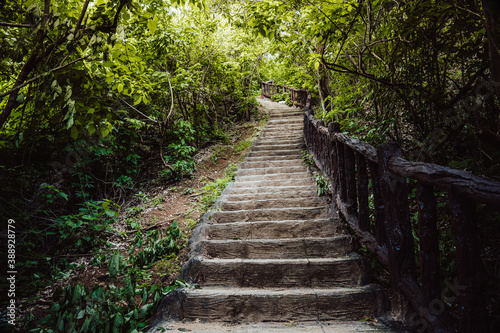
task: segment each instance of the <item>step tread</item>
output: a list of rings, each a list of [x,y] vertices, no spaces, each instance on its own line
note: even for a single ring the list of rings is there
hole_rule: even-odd
[[[211,212],[206,221],[197,226],[190,247],[189,261],[182,268],[180,278],[201,285],[201,289],[175,289],[162,300],[158,312],[166,321],[174,319],[204,321],[244,322],[283,321],[311,321],[348,320],[360,320],[381,314],[385,309],[382,287],[369,283],[367,271],[369,265],[366,259],[357,253],[349,235],[343,234],[340,221],[329,218],[327,198],[317,196],[317,189],[309,168],[302,160],[305,147],[303,126],[304,114],[301,109],[265,102],[269,114],[268,121],[240,164],[233,183],[226,189],[217,206],[221,210]],[[283,332],[310,332],[307,330],[290,330],[288,326]],[[352,332],[347,329],[335,328],[333,332]],[[325,326],[321,326],[321,333],[331,332]],[[254,332],[275,332],[263,329]]]

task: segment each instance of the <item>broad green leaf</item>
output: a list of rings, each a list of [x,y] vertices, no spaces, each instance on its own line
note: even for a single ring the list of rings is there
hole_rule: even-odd
[[[147,24],[148,29],[149,29],[152,34],[156,31],[157,25],[157,23],[152,20],[149,20]]]
[[[82,319],[85,315],[85,310],[80,310],[77,316],[78,321],[80,319]]]
[[[117,333],[121,332],[120,328],[123,324],[124,322],[123,315],[119,312],[117,312],[114,319],[113,324],[113,332],[117,332]]]
[[[142,96],[139,96],[134,102],[134,106],[140,104],[142,100]]]
[[[89,126],[88,124],[87,130],[90,135],[93,135],[94,134],[96,130],[96,126],[94,124],[90,124]]]
[[[72,88],[69,84],[67,87],[66,85],[66,92],[64,97],[64,101],[67,102],[71,96],[72,94]]]

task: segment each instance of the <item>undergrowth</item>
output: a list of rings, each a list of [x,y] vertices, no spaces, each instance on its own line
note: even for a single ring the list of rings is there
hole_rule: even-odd
[[[224,171],[224,176],[212,182],[208,182],[204,185],[203,190],[203,194],[200,199],[199,204],[202,212],[206,212],[215,202],[229,183],[229,182],[234,181],[234,177],[238,167],[234,164],[230,164]]]
[[[34,315],[29,313],[25,316],[23,328],[31,332],[69,332],[140,332],[148,326],[148,321],[151,317],[163,295],[179,287],[195,287],[181,280],[176,280],[171,286],[165,286],[158,284],[148,284],[147,279],[148,274],[147,269],[163,258],[178,254],[187,242],[175,221],[163,232],[156,230],[145,233],[137,231],[128,249],[129,259],[125,258],[123,253],[116,249],[111,255],[102,253],[95,256],[92,264],[96,266],[107,266],[111,284],[103,285],[96,284],[91,289],[81,284],[69,285],[63,289],[59,287],[53,295],[54,305],[47,310],[47,315],[34,323]]]

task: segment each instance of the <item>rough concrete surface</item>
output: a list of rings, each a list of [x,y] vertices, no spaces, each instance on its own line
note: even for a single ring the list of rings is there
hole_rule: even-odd
[[[300,110],[265,100],[260,101],[269,110],[270,118],[259,139],[255,141],[240,166],[233,183],[228,186],[214,205],[213,210],[204,215],[191,236],[189,259],[182,269],[179,278],[200,285],[200,289],[178,289],[165,296],[161,301],[149,332],[170,331],[209,332],[390,332],[375,319],[387,310],[384,289],[371,282],[366,260],[357,254],[351,237],[342,233],[341,222],[328,215],[328,203],[326,197],[318,197],[315,182],[311,172],[302,160],[304,147],[302,133],[303,115]]]

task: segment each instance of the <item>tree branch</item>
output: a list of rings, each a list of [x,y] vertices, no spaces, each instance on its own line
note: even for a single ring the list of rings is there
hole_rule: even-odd
[[[81,12],[77,23],[75,27],[75,32],[79,30],[80,27],[86,12],[89,4],[90,0],[86,0],[84,4]]]
[[[7,92],[0,94],[0,98],[2,98],[13,93],[18,91],[22,88],[39,79],[51,73],[53,73],[65,68],[75,63],[85,59],[89,57],[89,55],[87,55],[87,56],[79,58],[73,61],[68,63],[65,65],[59,66],[35,77],[26,81],[20,85],[17,86],[13,88]]]
[[[143,113],[132,105],[128,103],[128,102],[121,98],[120,99],[131,108],[137,112],[153,122],[155,122],[155,120],[154,120],[145,114]]]
[[[27,24],[21,24],[5,22],[0,22],[0,26],[10,27],[25,28],[31,28],[31,25]]]
[[[13,94],[20,90],[19,89],[25,86],[25,82],[40,62],[48,57],[53,51],[56,48],[67,41],[67,36],[64,35],[48,46],[45,50],[33,50],[27,61],[26,61],[18,75],[12,89],[8,92],[0,95],[0,98],[10,95],[8,100],[0,115],[0,127],[1,129],[9,117],[16,104],[16,95]],[[128,2],[130,0],[121,0],[119,5],[115,14],[113,25],[100,26],[94,27],[85,27],[80,38],[88,31],[92,31],[109,32],[116,29],[121,11]],[[50,6],[51,0],[45,0],[44,13],[42,24],[43,27],[50,20]],[[43,29],[41,29],[38,37],[40,46],[43,42],[46,36]],[[87,11],[82,9],[82,13]],[[79,23],[81,26],[81,20],[79,19]],[[35,78],[35,80],[41,76],[39,76]],[[63,68],[57,68],[58,70]]]
[[[371,74],[355,71],[349,69],[343,66],[337,64],[325,62],[324,58],[322,54],[322,60],[325,66],[329,69],[337,72],[351,74],[356,75],[367,78],[371,80],[391,86],[400,86],[402,85],[398,83],[394,83],[378,78]]]
[[[121,11],[125,5],[126,5],[128,1],[126,0],[121,0],[120,3],[120,4],[115,15],[113,23],[113,27],[116,28],[118,24],[119,14],[120,16]]]

